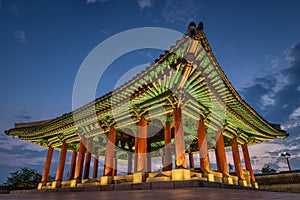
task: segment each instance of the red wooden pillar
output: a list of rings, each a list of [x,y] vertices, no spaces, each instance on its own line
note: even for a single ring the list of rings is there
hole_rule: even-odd
[[[190,168],[194,168],[194,157],[192,152],[189,152],[189,158]]]
[[[80,145],[79,150],[78,157],[77,161],[75,174],[74,179],[81,180],[82,178],[82,173],[84,161],[86,148],[85,147],[82,141],[80,141]]]
[[[92,137],[88,139],[87,140],[86,147],[87,150],[85,162],[84,173],[83,179],[87,179],[89,178],[90,166],[91,159],[91,155],[90,151],[92,150],[92,145],[93,137]]]
[[[174,119],[174,134],[175,148],[176,164],[176,168],[186,168],[186,163],[185,148],[184,135],[182,119],[182,112],[180,108],[178,109],[174,109],[173,115]]]
[[[242,167],[239,153],[238,146],[237,138],[235,136],[231,141],[232,152],[234,163],[236,176],[237,175],[240,179],[244,179],[243,171]]]
[[[98,157],[94,157],[94,158],[93,173],[92,178],[97,178],[98,172]]]
[[[165,157],[167,156],[163,155],[162,155],[161,159],[162,157],[161,163],[162,161],[162,171],[166,171],[165,166],[166,166],[165,161]]]
[[[216,140],[217,138],[216,147],[218,148],[216,148],[218,160],[217,161],[219,165],[220,171],[224,174],[228,175],[229,174],[227,161],[226,156],[224,141],[224,137],[221,131],[217,135]]]
[[[134,172],[137,172],[137,168],[138,158],[138,137],[135,137],[135,141],[134,146],[135,147],[134,154]]]
[[[73,151],[71,159],[69,174],[68,180],[70,180],[74,179],[75,170],[76,164],[77,151],[75,147],[73,150]]]
[[[58,181],[62,181],[63,175],[65,164],[66,156],[68,145],[65,143],[63,143],[61,148],[60,157],[58,165],[57,173],[56,174],[56,179],[54,180]]]
[[[164,143],[165,147],[164,148],[165,154],[163,162],[163,170],[165,171],[172,170],[172,152],[171,135],[171,130],[170,123],[171,122],[167,121],[164,128]]]
[[[128,157],[128,174],[131,174],[132,172],[132,153],[130,152],[127,153]]]
[[[147,121],[143,119],[139,121],[138,134],[137,132],[138,141],[138,148],[137,154],[138,152],[137,168],[137,172],[147,172]]]
[[[216,147],[215,149],[215,156],[217,168],[218,171],[221,171],[220,166],[218,152]]]
[[[199,121],[197,132],[198,140],[198,145],[200,161],[200,168],[202,172],[209,172],[210,170],[210,165],[209,161],[208,150],[206,138],[206,132],[205,125],[204,121]]]
[[[147,142],[147,159],[146,157],[147,161],[147,170],[145,171],[150,172],[152,171],[151,167],[152,168],[151,166],[152,162],[151,147],[151,144],[149,140]]]
[[[113,162],[112,171],[112,176],[116,176],[117,174],[117,161],[118,159],[117,158],[113,158]]]
[[[246,171],[247,169],[250,173],[250,175],[251,181],[255,182],[255,179],[254,174],[252,168],[250,157],[248,150],[247,144],[246,144],[242,145],[242,147],[243,153],[245,165],[246,167]]]
[[[54,148],[50,147],[49,146],[48,151],[44,167],[42,178],[41,182],[44,183],[48,181],[48,177],[49,173],[52,160],[53,150],[53,149]]]
[[[91,158],[91,153],[88,151],[87,150],[86,156],[84,170],[84,174],[83,179],[88,179],[89,177],[90,166]]]
[[[111,129],[109,132],[109,135],[106,147],[105,165],[104,168],[104,176],[112,176],[113,174],[113,166],[114,152],[116,140],[116,131],[115,129]]]
[[[88,151],[86,154],[85,160],[84,171],[83,175],[83,179],[88,179],[89,177],[90,172],[91,158],[92,156],[90,152]]]

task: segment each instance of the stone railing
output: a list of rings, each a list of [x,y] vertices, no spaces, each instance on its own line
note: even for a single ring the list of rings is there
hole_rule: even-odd
[[[10,187],[4,186],[0,186],[0,194],[5,194],[9,193],[10,189]]]

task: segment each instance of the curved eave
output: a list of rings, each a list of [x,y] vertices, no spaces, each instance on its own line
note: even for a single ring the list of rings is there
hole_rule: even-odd
[[[100,108],[100,111],[104,112],[110,108],[110,102],[112,95],[120,94],[125,88],[129,88],[138,83],[143,79],[143,77],[147,76],[149,72],[153,72],[159,64],[165,60],[175,52],[176,52],[182,43],[184,43],[187,38],[185,35],[182,40],[177,41],[175,46],[172,46],[170,51],[167,50],[165,54],[160,56],[159,60],[152,64],[144,70],[138,74],[131,80],[125,83],[121,86],[112,92],[110,92],[101,97],[100,97],[93,101],[69,113],[64,114],[61,116],[53,119],[47,120],[48,122],[40,126],[32,128],[18,130],[14,128],[5,132],[10,135],[18,133],[23,134],[27,134],[32,135],[39,134],[43,133],[46,128],[48,132],[52,127],[61,127],[70,124],[74,123],[73,119],[73,115],[79,114],[86,115],[90,114],[85,112],[90,110],[95,111],[95,107],[100,103],[106,101],[107,103],[104,108]],[[128,99],[130,96],[126,95]],[[114,102],[117,103],[119,102]]]
[[[25,139],[29,139],[46,133],[52,134],[56,134],[70,128],[74,127],[73,115],[78,114],[82,116],[82,118],[86,118],[90,116],[95,107],[98,113],[106,113],[110,109],[111,103],[119,103],[127,99],[129,99],[135,90],[136,85],[141,85],[146,77],[153,72],[155,76],[160,76],[162,72],[156,70],[162,62],[168,59],[175,52],[184,46],[187,37],[184,37],[183,39],[177,42],[175,46],[173,47],[163,55],[161,55],[160,59],[137,75],[131,80],[124,84],[114,91],[107,94],[79,108],[74,111],[48,121],[37,126],[27,127],[22,127],[11,129],[4,132],[8,135],[15,135],[20,136]],[[262,134],[261,139],[273,139],[277,137],[282,138],[287,136],[286,131],[278,130],[272,126],[264,119],[251,107],[243,100],[234,88],[219,65],[214,55],[203,31],[199,31],[200,35],[201,44],[198,48],[202,49],[202,45],[210,57],[217,72],[222,79],[229,91],[229,94],[232,95],[234,101],[237,101],[239,105],[234,106],[231,112],[241,113],[237,108],[241,107],[242,111],[247,116],[238,116],[237,119],[244,123],[250,129],[254,132],[258,132],[267,136],[265,138]],[[228,99],[223,99],[223,100],[228,108],[230,103]],[[117,97],[115,102],[111,102],[111,98],[115,94]],[[250,117],[253,122],[245,120],[244,118]],[[129,93],[123,92],[125,88],[129,88]]]
[[[276,133],[275,135],[274,133],[274,138],[284,138],[288,136],[288,135],[285,131],[281,130],[278,130],[273,127],[262,117],[248,104],[245,102],[234,88],[231,83],[228,79],[224,72],[221,68],[213,52],[203,31],[200,31],[200,39],[202,42],[202,44],[210,56],[212,60],[213,60],[217,70],[220,75],[225,83],[225,85],[229,88],[231,92],[239,103],[249,111],[251,112],[251,114],[265,125],[268,127],[271,132]]]

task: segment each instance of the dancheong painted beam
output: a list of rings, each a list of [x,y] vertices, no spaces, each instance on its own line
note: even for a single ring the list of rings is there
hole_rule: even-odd
[[[241,98],[228,80],[217,61],[203,31],[203,23],[196,24],[192,21],[188,27],[187,32],[180,40],[151,65],[132,79],[115,90],[78,109],[54,119],[36,122],[15,124],[15,128],[5,131],[6,135],[17,136],[21,139],[44,146],[48,149],[43,178],[38,188],[76,187],[80,184],[84,184],[89,177],[91,155],[94,156],[94,165],[93,176],[95,183],[103,185],[122,181],[136,183],[156,181],[171,181],[196,179],[257,187],[253,173],[247,146],[277,138],[284,138],[289,135],[277,125],[270,124],[265,120]],[[61,150],[61,155],[55,182],[47,184],[53,149]],[[72,159],[68,181],[62,181],[66,152],[73,152]],[[232,149],[236,173],[229,173],[225,149]],[[163,172],[151,172],[151,160],[155,157],[162,157]],[[117,166],[118,160],[128,162],[128,175],[118,176]],[[211,170],[207,151],[215,151],[218,171]],[[101,178],[97,176],[98,161],[100,157],[105,158],[104,174]],[[242,169],[238,147],[242,147],[246,169]],[[200,169],[194,167],[194,155],[199,154]],[[191,169],[187,169],[187,155],[189,155]],[[175,154],[175,161],[171,158]],[[76,163],[77,152],[78,158]]]

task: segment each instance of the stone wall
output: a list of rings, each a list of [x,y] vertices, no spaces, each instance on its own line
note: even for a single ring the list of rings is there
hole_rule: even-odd
[[[295,192],[300,193],[300,173],[298,170],[297,172],[281,173],[262,175],[256,175],[255,178],[258,183],[260,189],[264,189],[273,191],[284,192]]]

